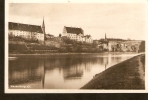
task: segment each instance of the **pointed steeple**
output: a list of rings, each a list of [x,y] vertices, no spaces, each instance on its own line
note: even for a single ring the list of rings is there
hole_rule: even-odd
[[[43,21],[42,26],[43,34],[45,34],[45,27],[44,18],[43,16]]]
[[[44,16],[43,19],[42,28],[45,28],[44,20]]]
[[[106,32],[105,35],[105,41],[107,39],[106,36]]]
[[[105,41],[107,41],[106,32],[105,34]]]
[[[45,44],[45,33],[46,35],[45,31],[45,27],[44,20],[44,16],[43,18],[42,29],[44,36],[44,46]]]

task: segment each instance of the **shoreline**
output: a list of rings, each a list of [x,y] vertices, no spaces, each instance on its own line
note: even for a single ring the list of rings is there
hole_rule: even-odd
[[[95,77],[82,87],[79,89],[145,89],[145,54],[140,54],[124,61],[112,66],[113,67],[111,67],[100,73],[95,75]]]
[[[73,54],[71,55],[76,54],[139,54],[137,55],[142,54],[144,53],[140,52],[142,53],[132,52],[103,52],[99,53],[49,53],[45,54],[47,53],[43,54],[45,53],[41,54],[8,54],[9,58],[10,56],[21,55],[66,55]]]

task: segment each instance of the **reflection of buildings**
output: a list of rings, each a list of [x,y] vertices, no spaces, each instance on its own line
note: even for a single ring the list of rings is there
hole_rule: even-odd
[[[80,68],[78,64],[78,66],[76,65],[77,66],[72,66],[63,70],[63,75],[65,76],[63,76],[65,80],[76,79],[80,79],[82,77],[83,73],[83,69],[81,66]]]
[[[49,87],[46,85],[55,84],[55,78],[56,76],[57,80],[58,80],[59,77],[59,81],[56,81],[56,82],[61,82],[61,80],[69,83],[73,80],[78,80],[83,79],[82,77],[86,75],[86,72],[88,74],[95,70],[95,66],[98,70],[100,66],[101,68],[102,66],[101,71],[102,71],[107,68],[121,60],[122,60],[121,57],[119,57],[109,54],[105,54],[97,56],[87,55],[64,55],[60,56],[52,55],[54,56],[51,55],[46,58],[47,57],[41,58],[29,58],[18,59],[15,61],[10,61],[9,72],[9,81],[10,85],[15,84],[31,84],[29,83],[35,84],[33,83],[37,84],[38,87],[35,88],[45,88]],[[44,86],[45,84],[46,86],[46,87]],[[45,74],[46,71],[46,76]],[[93,71],[92,69],[93,67]]]
[[[107,68],[108,67],[109,67],[117,63],[118,62],[125,60],[125,58],[123,57],[118,57],[117,55],[107,54],[107,57],[103,57],[102,60],[103,58],[103,64],[105,67],[106,70]],[[123,58],[123,59],[122,60],[122,58]]]
[[[104,57],[102,57],[102,61],[103,63],[101,64],[105,66],[105,70],[109,67],[110,67],[117,63],[126,59],[125,57],[112,54],[108,54]]]
[[[105,71],[108,65],[108,57],[103,57],[103,65],[105,65]]]
[[[58,68],[59,69],[59,73],[63,73],[64,80],[79,79],[83,76],[84,72],[84,70],[88,72],[92,71],[91,70],[92,65],[97,63],[98,62],[98,58],[93,57],[95,58],[93,58],[89,57],[91,58],[86,57],[88,55],[85,55],[85,57],[82,56],[84,55],[69,55],[65,56],[56,56],[58,57],[52,56],[46,60],[45,65],[46,70],[50,71],[51,69],[51,71]]]
[[[38,60],[39,61],[32,60],[31,59],[32,63],[27,63],[30,61],[26,59],[22,60],[21,59],[19,60],[14,61],[16,62],[11,62],[10,60],[9,73],[9,85],[16,84],[23,84],[28,83],[39,82],[43,79],[44,73],[44,68],[43,64],[44,65],[42,61]],[[36,87],[39,88],[41,87]]]
[[[43,74],[41,80],[42,87],[44,90],[45,78],[45,70],[46,72],[45,65],[45,61],[43,61]]]

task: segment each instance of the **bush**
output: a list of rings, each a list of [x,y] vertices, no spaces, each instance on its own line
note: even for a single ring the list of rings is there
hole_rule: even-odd
[[[145,52],[145,41],[142,41],[139,47],[139,51],[141,52]]]

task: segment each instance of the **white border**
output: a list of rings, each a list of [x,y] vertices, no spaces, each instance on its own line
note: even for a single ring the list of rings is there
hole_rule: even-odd
[[[84,1],[77,0],[55,0],[57,1],[51,0],[10,0],[6,0],[5,3],[5,68],[4,66],[5,72],[4,78],[5,80],[5,93],[147,93],[148,91],[148,86],[147,88],[148,81],[146,80],[147,76],[147,74],[145,74],[145,90],[100,90],[92,90],[72,89],[41,89],[9,89],[8,86],[8,33],[8,16],[9,16],[8,12],[9,3],[69,3],[69,2],[70,1],[70,3],[145,3],[146,4],[145,15],[146,13],[145,18],[146,22],[145,23],[145,33],[147,33],[148,33],[148,16],[148,0],[82,0]],[[147,73],[147,67],[146,69],[147,64],[147,62],[145,65],[145,73]],[[146,45],[146,53],[148,52],[148,46]],[[146,36],[145,40],[148,39],[148,35],[146,34]],[[148,58],[146,54],[146,62],[148,61]],[[146,43],[147,44],[148,41],[146,41]]]

